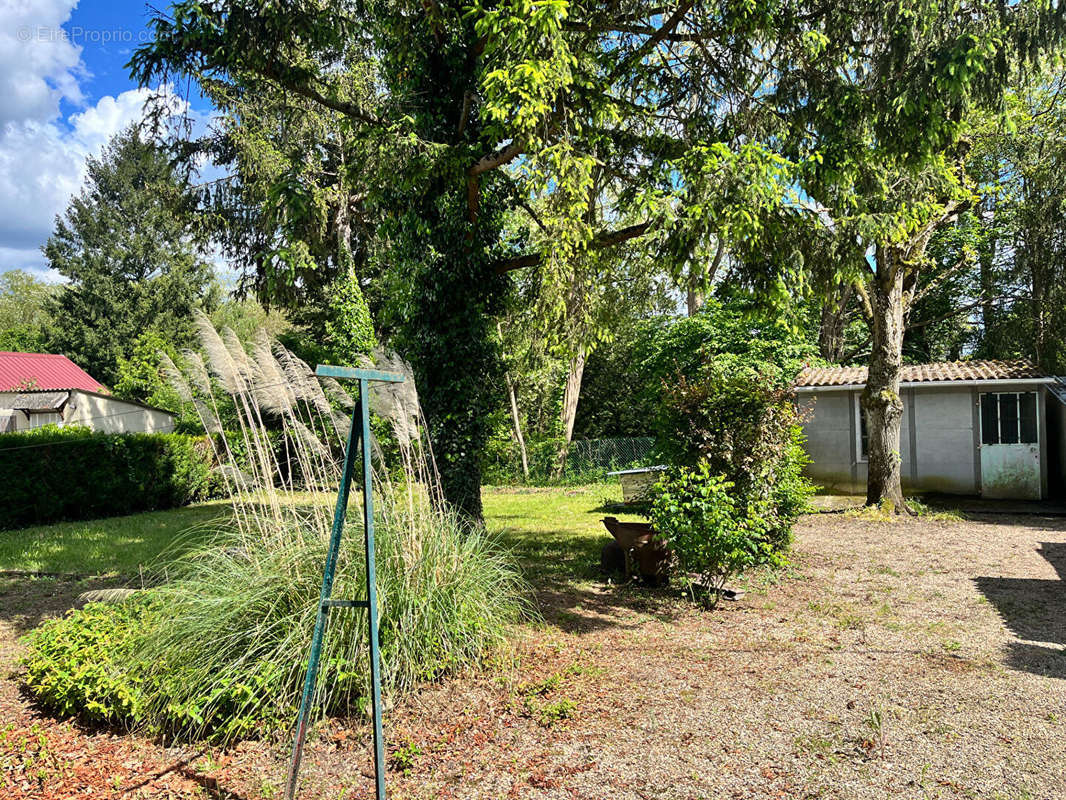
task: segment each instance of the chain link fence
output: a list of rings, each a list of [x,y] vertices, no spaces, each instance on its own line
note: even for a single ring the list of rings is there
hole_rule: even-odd
[[[653,458],[654,437],[633,437],[631,438],[615,438],[574,440],[571,444],[567,459],[567,470],[580,474],[613,471],[647,466],[651,466]]]
[[[527,442],[529,469],[528,479],[523,473],[520,450],[510,438],[489,443],[482,465],[484,481],[489,484],[517,485],[526,483],[534,485],[591,483],[606,479],[608,472],[651,465],[655,463],[653,437],[631,437],[576,440],[570,443],[563,476],[557,474],[559,454],[562,444],[562,439],[545,439]]]

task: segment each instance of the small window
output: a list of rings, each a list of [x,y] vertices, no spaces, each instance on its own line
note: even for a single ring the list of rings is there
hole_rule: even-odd
[[[50,425],[57,425],[63,422],[61,413],[47,412],[31,413],[29,417],[30,428],[35,429]]]
[[[1008,444],[1038,444],[1038,430],[1036,392],[1024,393],[983,393],[980,398],[982,445]]]

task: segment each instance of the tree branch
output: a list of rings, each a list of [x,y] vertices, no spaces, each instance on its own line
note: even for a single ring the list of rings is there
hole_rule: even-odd
[[[525,142],[515,138],[509,144],[480,158],[468,171],[468,176],[475,177],[485,172],[495,169],[512,161],[524,152]]]
[[[273,68],[267,66],[257,68],[251,67],[253,72],[285,89],[353,119],[375,126],[383,126],[385,122],[363,110],[360,106],[352,102],[329,98],[313,87],[282,78]]]
[[[629,226],[613,231],[602,231],[596,234],[589,246],[593,249],[604,249],[638,237],[649,231],[651,227],[650,221]],[[497,274],[504,274],[514,270],[537,266],[542,263],[544,256],[540,253],[533,253],[499,261],[494,264],[494,268]]]
[[[867,287],[860,280],[856,280],[852,283],[860,299],[864,315],[868,324],[872,324],[874,314],[872,305]]]
[[[685,0],[663,24],[652,34],[628,57],[624,59],[611,74],[611,82],[625,72],[632,64],[636,63],[668,36],[672,34],[684,17],[691,10],[696,0]]]

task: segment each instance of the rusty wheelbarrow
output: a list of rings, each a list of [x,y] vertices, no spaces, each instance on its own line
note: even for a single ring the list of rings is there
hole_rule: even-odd
[[[637,574],[647,583],[654,586],[664,585],[668,581],[667,570],[671,552],[658,538],[654,529],[649,523],[631,522],[623,522],[614,517],[605,517],[602,522],[615,540],[605,545],[601,553],[601,567],[607,572],[624,572],[627,577]]]

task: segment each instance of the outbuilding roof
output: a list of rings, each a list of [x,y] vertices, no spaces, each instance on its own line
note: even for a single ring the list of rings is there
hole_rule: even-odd
[[[69,399],[70,391],[61,391],[55,392],[47,391],[21,392],[10,403],[10,407],[15,410],[26,411],[59,411]]]
[[[106,388],[64,355],[11,352],[0,352],[0,391],[45,390],[58,390],[79,389],[96,392],[106,391]]]
[[[1039,368],[1026,359],[1012,360],[980,360],[945,362],[916,365],[902,366],[901,383],[921,383],[1023,380],[1050,380]],[[867,367],[824,367],[820,368],[808,368],[801,372],[795,384],[797,388],[812,387],[853,386],[865,385],[868,373]]]

